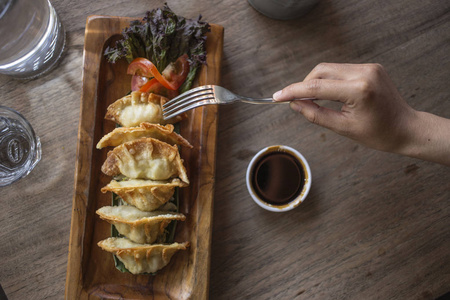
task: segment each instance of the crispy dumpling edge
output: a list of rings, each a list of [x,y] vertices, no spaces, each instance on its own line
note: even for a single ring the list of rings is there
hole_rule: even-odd
[[[132,241],[138,243],[153,243],[163,235],[166,227],[173,221],[185,221],[187,217],[183,214],[178,212],[163,211],[143,212],[133,206],[129,206],[104,206],[98,209],[95,213],[103,220],[115,226],[116,230],[121,234],[125,236]],[[135,219],[127,219],[127,217],[120,214],[122,209],[134,210],[146,214],[154,214],[149,216],[145,216]]]
[[[178,172],[177,177],[171,177],[174,178],[180,178],[181,181],[189,185],[189,180],[187,176],[187,172],[179,153],[177,146],[172,146],[168,144],[152,138],[142,138],[137,140],[131,141],[120,145],[116,147],[112,150],[108,152],[107,157],[101,168],[102,172],[106,175],[113,176],[119,175],[121,171],[118,165],[120,161],[117,152],[121,151],[123,147],[127,148],[128,152],[128,146],[136,145],[136,147],[141,146],[141,143],[151,142],[153,149],[157,149],[160,153],[167,152],[167,149],[170,149],[169,152],[174,151],[173,153],[169,153],[170,155],[175,154],[175,160],[176,168]]]
[[[151,257],[152,251],[158,248],[162,248],[160,257],[163,263],[162,267],[155,270],[150,271],[155,272],[165,267],[170,261],[173,255],[180,250],[186,250],[190,246],[190,242],[183,242],[181,243],[175,242],[171,244],[136,244],[139,246],[134,246],[126,248],[115,247],[114,242],[118,239],[122,239],[129,240],[125,238],[118,238],[110,237],[100,241],[96,244],[103,250],[114,254],[119,260],[123,262],[126,268],[133,274],[140,274],[146,272],[132,272],[136,269],[132,266],[128,266],[129,262],[125,260],[127,255],[129,258],[133,258],[133,264],[137,266],[142,268],[142,261],[146,260],[148,263],[147,258]]]
[[[122,126],[128,127],[127,124],[123,124],[120,120],[121,110],[123,110],[123,107],[133,105],[134,100],[138,99],[139,103],[144,103],[142,104],[150,103],[155,104],[159,106],[159,120],[151,123],[167,124],[171,124],[176,123],[183,120],[187,118],[187,113],[182,114],[170,119],[165,120],[162,115],[162,105],[169,101],[169,99],[163,96],[152,93],[147,93],[136,91],[134,91],[130,94],[125,96],[117,100],[108,106],[104,119],[108,120],[113,121]],[[149,120],[142,120],[147,122],[151,120]]]
[[[105,208],[112,207],[121,207],[119,206],[104,206],[100,208],[95,212],[100,216],[100,218],[106,221],[116,221],[127,224],[136,226],[145,223],[149,223],[149,221],[171,220],[184,221],[187,217],[181,213],[162,211],[154,211],[150,213],[161,213],[161,215],[145,217],[137,220],[131,221],[125,219],[117,216],[110,216],[100,211]]]
[[[140,133],[143,135],[129,140],[130,141],[138,139],[145,137],[150,137],[155,138],[172,145],[176,144],[184,147],[193,148],[193,146],[183,137],[179,134],[174,131],[174,126],[170,124],[163,125],[146,122],[142,122],[139,127],[120,127],[116,128],[102,137],[95,147],[98,149],[102,149],[102,148],[111,146],[114,147],[124,143],[123,140],[122,135],[132,135],[135,133]],[[164,136],[167,138],[164,140],[154,137],[159,134]],[[147,132],[148,136],[144,136]]]

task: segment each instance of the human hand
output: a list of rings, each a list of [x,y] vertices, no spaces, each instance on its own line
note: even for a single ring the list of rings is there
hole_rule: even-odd
[[[299,112],[309,121],[330,129],[342,135],[350,138],[364,145],[375,149],[392,152],[400,152],[410,140],[410,132],[409,128],[415,118],[416,112],[402,98],[383,67],[377,64],[338,64],[322,63],[315,67],[302,82],[295,83],[274,94],[273,98],[277,101],[292,101],[290,105],[292,109]],[[311,100],[295,100],[303,98],[313,98],[319,100],[327,100],[338,101],[343,104],[340,111],[335,110],[321,106]]]

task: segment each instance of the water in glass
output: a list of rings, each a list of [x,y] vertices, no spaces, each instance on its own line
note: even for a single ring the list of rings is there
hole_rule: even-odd
[[[39,138],[35,134],[30,124],[18,113],[10,109],[0,106],[0,186],[5,186],[29,174],[41,157],[41,147]]]
[[[36,77],[50,70],[56,63],[60,57],[64,48],[65,42],[65,35],[63,27],[54,8],[48,0],[0,0],[0,34],[2,42],[0,44],[0,73],[12,76],[17,78],[28,79]]]

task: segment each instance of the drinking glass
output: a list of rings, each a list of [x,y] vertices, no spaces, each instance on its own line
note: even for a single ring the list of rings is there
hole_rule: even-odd
[[[50,71],[54,67],[61,56],[65,45],[65,31],[54,8],[48,0],[0,0],[0,74],[5,74],[20,79],[32,79]]]
[[[41,145],[39,137],[37,137],[31,125],[21,114],[14,110],[4,106],[0,106],[0,187],[8,185],[29,174],[41,159]]]

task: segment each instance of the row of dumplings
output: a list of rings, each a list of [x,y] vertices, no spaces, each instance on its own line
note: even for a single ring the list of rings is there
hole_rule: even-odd
[[[184,221],[186,217],[180,213],[176,212],[176,206],[170,200],[173,196],[175,189],[189,186],[189,180],[182,160],[179,153],[178,146],[192,148],[192,144],[175,132],[173,124],[159,125],[165,123],[174,123],[181,119],[165,121],[162,117],[162,105],[166,102],[167,98],[150,93],[133,92],[109,105],[105,118],[113,121],[122,126],[115,129],[101,138],[97,145],[98,150],[107,147],[114,147],[107,155],[101,169],[103,173],[114,178],[110,183],[101,189],[102,193],[111,192],[119,196],[123,205],[102,207],[96,211],[100,218],[112,224],[122,237],[111,237],[97,243],[102,249],[112,253],[122,262],[127,270],[134,274],[153,273],[167,265],[174,254],[179,250],[186,250],[190,242],[166,244],[164,240],[167,226],[173,221]]]

